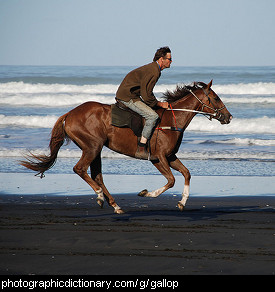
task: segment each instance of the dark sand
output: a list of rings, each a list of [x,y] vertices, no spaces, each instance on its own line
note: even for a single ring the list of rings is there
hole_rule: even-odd
[[[270,275],[275,273],[275,196],[241,197],[190,197],[184,213],[175,208],[178,198],[168,195],[163,195],[156,199],[126,195],[114,196],[127,213],[117,216],[106,203],[103,209],[99,208],[95,201],[95,196],[24,196],[0,195],[1,230],[0,235],[0,275],[26,275],[30,274],[43,275],[105,275],[153,275],[210,274],[214,275],[225,274],[265,274]]]

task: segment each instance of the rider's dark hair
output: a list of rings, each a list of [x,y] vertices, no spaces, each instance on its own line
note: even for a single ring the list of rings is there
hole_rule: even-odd
[[[171,51],[169,47],[167,45],[166,47],[162,47],[157,50],[154,57],[153,61],[157,61],[159,58],[164,57],[165,57],[167,53],[171,53]]]

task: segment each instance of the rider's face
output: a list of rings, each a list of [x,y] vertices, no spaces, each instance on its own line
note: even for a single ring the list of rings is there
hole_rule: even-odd
[[[170,66],[172,62],[172,60],[171,53],[167,53],[164,58],[163,56],[162,59],[162,69],[169,68],[170,68]]]

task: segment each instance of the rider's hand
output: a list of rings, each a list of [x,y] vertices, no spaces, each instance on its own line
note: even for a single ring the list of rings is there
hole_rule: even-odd
[[[168,102],[161,102],[159,100],[157,105],[160,107],[167,109],[169,105]]]

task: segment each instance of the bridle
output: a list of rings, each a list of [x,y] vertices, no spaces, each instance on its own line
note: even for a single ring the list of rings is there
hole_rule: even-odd
[[[200,111],[193,110],[187,109],[172,109],[171,104],[169,109],[166,110],[179,111],[191,112],[204,115],[205,116],[210,120],[212,120],[212,118],[216,118],[219,120],[223,115],[219,112],[225,108],[225,106],[222,107],[218,109],[216,108],[215,107],[212,102],[211,99],[207,93],[204,89],[205,88],[201,88],[206,96],[213,107],[210,106],[201,101],[191,89],[187,89],[202,105],[202,110]],[[204,108],[206,108],[210,109],[214,111],[214,113],[208,113],[203,111]]]
[[[213,118],[220,120],[223,116],[224,115],[219,112],[225,108],[225,106],[222,107],[217,109],[213,104],[210,97],[203,87],[202,89],[209,102],[213,107],[210,106],[201,101],[191,89],[186,88],[202,105],[202,110],[200,111],[188,109],[176,109],[172,108],[171,104],[169,104],[170,109],[169,107],[167,110],[172,111],[173,116],[176,127],[167,126],[157,127],[158,130],[170,130],[175,131],[184,132],[184,129],[180,128],[177,127],[176,117],[175,116],[174,111],[179,111],[190,112],[198,114],[202,114],[210,120]],[[206,112],[203,111],[204,107],[214,111],[214,113],[210,113]],[[166,111],[163,111],[163,115],[164,113]]]

